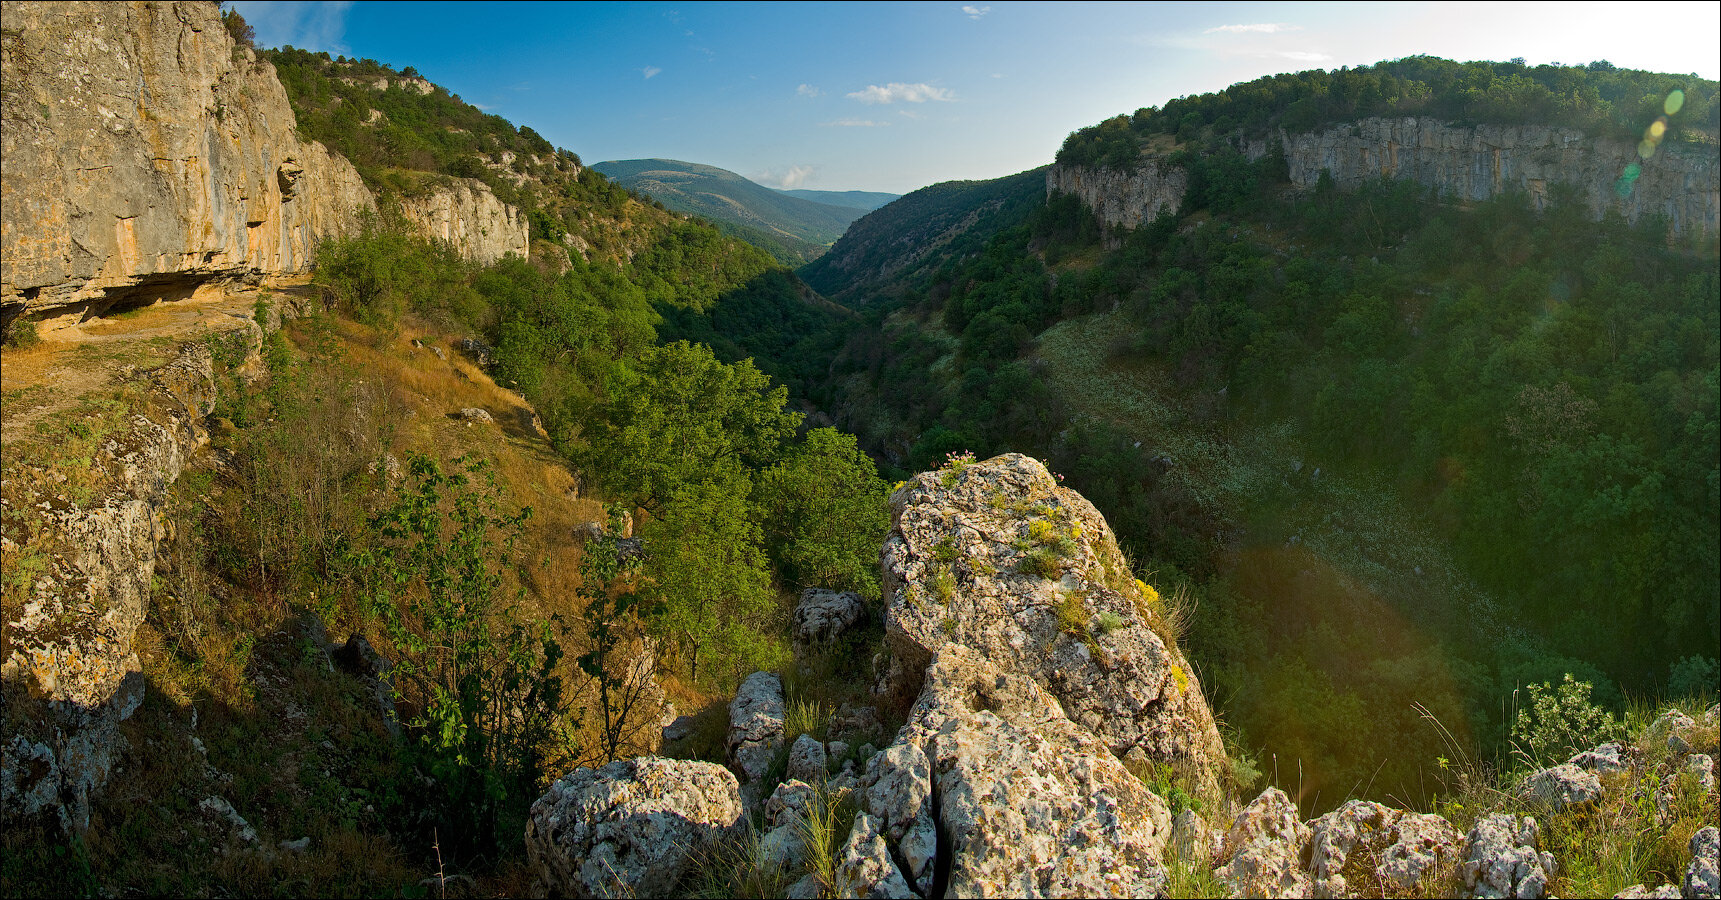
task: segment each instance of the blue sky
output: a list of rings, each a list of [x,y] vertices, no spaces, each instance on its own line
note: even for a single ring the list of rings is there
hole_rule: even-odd
[[[267,46],[286,44],[413,67],[468,101],[534,130],[589,162],[659,156],[717,165],[775,187],[906,192],[938,181],[1000,177],[1049,162],[1069,132],[1122,112],[1280,72],[1365,64],[1422,53],[1452,58],[1581,63],[1604,58],[1619,66],[1718,77],[1721,63],[1721,3],[1337,4],[735,3],[306,3],[234,2]]]

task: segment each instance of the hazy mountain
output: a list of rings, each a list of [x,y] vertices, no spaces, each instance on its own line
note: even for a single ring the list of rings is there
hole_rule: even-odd
[[[881,207],[901,197],[903,195],[880,192],[856,191],[828,191],[795,189],[779,190],[783,194],[819,203],[870,211]]]
[[[847,229],[848,225],[867,211],[862,207],[816,202],[761,186],[735,173],[713,166],[667,159],[642,159],[598,162],[591,167],[629,189],[649,195],[671,209],[705,218],[736,235],[757,244],[787,262],[797,264],[816,258]]]

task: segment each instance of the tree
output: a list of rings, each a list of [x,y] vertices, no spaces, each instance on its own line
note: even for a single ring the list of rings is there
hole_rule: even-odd
[[[687,486],[711,483],[734,465],[753,468],[773,463],[802,416],[784,410],[786,388],[770,388],[770,380],[747,359],[730,366],[718,361],[707,346],[679,342],[646,352],[633,373],[614,386],[590,432],[587,469],[604,474],[608,489],[656,511]]]
[[[809,431],[804,442],[788,452],[782,462],[761,474],[754,502],[764,526],[766,547],[777,562],[785,584],[802,587],[815,586],[853,590],[872,599],[878,597],[878,547],[889,525],[885,504],[887,490],[872,460],[858,449],[855,437],[828,427]]]
[[[598,694],[599,761],[608,763],[639,747],[639,735],[657,722],[654,716],[640,714],[649,712],[657,691],[652,678],[653,660],[645,643],[642,603],[638,594],[618,586],[619,576],[632,573],[638,561],[622,562],[614,539],[602,535],[586,544],[582,566],[582,583],[578,593],[585,605],[582,612],[590,648],[575,660],[582,671],[593,680]],[[612,512],[610,534],[621,534],[620,511]]]

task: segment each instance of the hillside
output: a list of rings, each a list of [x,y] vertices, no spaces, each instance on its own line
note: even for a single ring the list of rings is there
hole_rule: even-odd
[[[714,166],[663,159],[604,161],[592,167],[632,191],[647,195],[676,211],[701,217],[741,238],[754,241],[786,264],[796,265],[818,257],[862,212],[851,204],[832,205],[768,189],[737,174]]]

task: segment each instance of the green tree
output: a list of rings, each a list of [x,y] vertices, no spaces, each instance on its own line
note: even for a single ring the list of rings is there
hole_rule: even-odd
[[[754,502],[763,523],[766,546],[778,566],[785,584],[801,587],[815,586],[854,590],[870,598],[878,597],[878,548],[889,525],[885,502],[887,489],[872,460],[858,449],[855,437],[828,427],[810,430],[804,442],[787,452],[783,461],[761,474]]]

